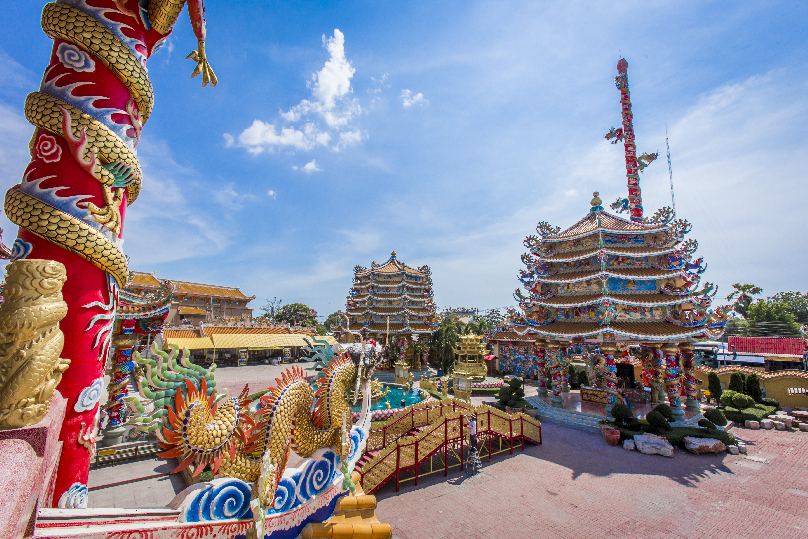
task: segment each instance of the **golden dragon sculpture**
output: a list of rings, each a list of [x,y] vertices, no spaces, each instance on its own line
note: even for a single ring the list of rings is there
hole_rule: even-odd
[[[67,314],[67,304],[63,301],[61,291],[66,278],[65,267],[60,263],[48,260],[31,259],[12,262],[7,267],[7,279],[3,291],[4,301],[0,309],[0,428],[15,428],[34,424],[42,420],[47,412],[53,392],[71,361],[60,357],[64,343],[64,337],[59,327],[59,321]]]

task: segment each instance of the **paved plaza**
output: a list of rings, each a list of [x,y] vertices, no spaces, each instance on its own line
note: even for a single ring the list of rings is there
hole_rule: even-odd
[[[808,538],[808,433],[733,429],[734,434],[748,443],[748,456],[724,454],[696,456],[677,449],[673,458],[647,455],[607,445],[600,435],[546,423],[542,427],[544,445],[527,447],[524,453],[494,456],[493,464],[484,459],[482,472],[472,478],[452,469],[447,479],[440,473],[421,479],[417,488],[410,482],[403,484],[398,494],[390,483],[377,492],[379,519],[393,525],[393,536],[399,539],[578,538],[692,538],[697,537]]]
[[[547,537],[626,538],[754,537],[767,538],[808,537],[808,433],[736,429],[731,432],[748,444],[748,455],[692,455],[677,448],[674,458],[645,455],[606,445],[602,436],[545,422],[542,426],[544,444],[495,456],[493,462],[484,459],[482,472],[470,478],[454,468],[445,479],[442,472],[421,478],[418,487],[404,481],[398,494],[392,481],[377,492],[379,520],[392,524],[396,539],[451,539]],[[170,471],[175,466],[153,459],[90,471],[91,507],[149,507],[166,505],[183,486],[179,476],[161,477],[98,489],[102,485]],[[248,382],[252,392],[268,387],[290,365],[217,368],[216,377],[220,389],[227,388],[233,396]],[[525,386],[527,395],[535,394],[536,386]],[[304,370],[313,368],[312,362],[299,364]],[[299,459],[292,454],[289,465],[295,465]],[[492,397],[475,398],[475,404]]]

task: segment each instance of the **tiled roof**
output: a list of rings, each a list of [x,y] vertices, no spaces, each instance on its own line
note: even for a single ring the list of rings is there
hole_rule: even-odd
[[[651,256],[672,252],[676,250],[675,246],[664,248],[660,248],[648,246],[634,246],[628,247],[611,245],[603,248],[590,248],[578,251],[564,252],[549,256],[541,257],[543,261],[556,262],[573,261],[588,258],[597,254],[602,251],[608,254],[628,256],[636,257]]]
[[[175,292],[175,296],[179,297],[183,295],[195,295],[242,299],[254,299],[255,296],[249,297],[244,294],[237,288],[208,285],[179,281],[171,281],[176,287]]]
[[[417,269],[411,267],[399,261],[393,253],[388,261],[382,264],[363,271],[354,273],[357,277],[367,275],[372,273],[381,274],[392,274],[404,272],[414,275],[423,276],[427,275],[427,274]]]
[[[206,326],[201,329],[209,336],[217,334],[228,334],[232,335],[237,334],[291,334],[289,328],[283,327],[232,327]]]
[[[690,296],[673,296],[656,293],[650,294],[611,294],[607,296],[600,294],[566,295],[562,296],[557,296],[542,300],[534,300],[533,304],[550,307],[574,307],[593,304],[601,301],[607,299],[616,303],[634,305],[675,305],[691,301]]]
[[[491,339],[491,340],[502,341],[515,341],[530,342],[534,342],[534,336],[530,335],[522,336],[518,335],[516,332],[510,331],[501,331],[495,333]]]
[[[207,337],[200,337],[196,336],[192,337],[165,337],[164,335],[166,348],[171,345],[177,346],[181,350],[186,348],[190,350],[210,349],[214,348],[212,340]]]
[[[536,280],[540,282],[549,283],[562,283],[582,281],[596,277],[601,275],[626,279],[648,280],[659,279],[676,276],[681,274],[683,270],[663,270],[652,268],[608,268],[602,272],[600,269],[583,270],[561,273],[551,276],[537,276]]]
[[[601,229],[608,232],[624,232],[651,233],[666,228],[662,225],[641,225],[608,213],[604,211],[591,212],[578,222],[567,229],[556,234],[545,236],[543,241],[559,241],[585,235],[595,233]],[[600,223],[598,223],[598,215],[600,218]]]
[[[535,333],[545,338],[568,339],[576,337],[594,336],[598,334],[608,332],[632,339],[654,341],[675,341],[702,334],[705,330],[704,328],[691,328],[679,326],[663,322],[626,322],[614,322],[609,326],[602,326],[595,322],[556,322],[542,326],[531,328]]]
[[[424,333],[425,332],[431,332],[435,331],[436,327],[429,326],[425,324],[414,323],[410,322],[409,328],[414,332]],[[368,326],[368,330],[374,332],[385,332],[387,328],[387,323],[373,323]],[[395,323],[391,322],[389,328],[391,332],[396,333],[402,332],[405,327],[402,323]],[[351,324],[348,328],[352,331],[359,331],[365,327],[363,324],[356,323],[358,324]]]
[[[131,286],[139,287],[160,288],[160,281],[155,277],[153,273],[146,273],[133,271],[131,272],[132,278]]]
[[[164,338],[195,338],[200,336],[198,330],[184,330],[168,329],[164,329],[162,333]]]

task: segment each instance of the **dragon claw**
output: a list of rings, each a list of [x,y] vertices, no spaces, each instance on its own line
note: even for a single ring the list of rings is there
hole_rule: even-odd
[[[198,40],[198,50],[191,51],[186,57],[186,59],[191,59],[198,64],[192,73],[191,78],[194,78],[201,74],[203,75],[202,86],[204,87],[209,84],[214,88],[218,82],[217,78],[208,61],[205,54],[205,46],[203,40]]]

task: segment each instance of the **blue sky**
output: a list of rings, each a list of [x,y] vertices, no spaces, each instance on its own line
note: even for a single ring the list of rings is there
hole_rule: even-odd
[[[626,194],[622,147],[610,145],[602,136],[620,122],[619,95],[612,81],[621,54],[628,60],[638,150],[665,152],[665,126],[670,137],[678,215],[689,220],[709,268],[705,275],[726,296],[733,282],[754,282],[768,295],[783,290],[807,290],[808,238],[805,216],[808,161],[808,5],[801,2],[382,2],[231,2],[207,0],[208,57],[220,81],[216,88],[201,88],[185,56],[196,44],[186,13],[182,14],[168,44],[148,61],[157,101],[137,151],[144,170],[143,194],[127,211],[124,251],[131,257],[131,268],[174,279],[235,286],[256,297],[255,310],[273,296],[309,304],[323,315],[343,307],[355,266],[385,261],[393,249],[408,265],[432,267],[436,302],[440,306],[492,308],[513,305],[523,239],[542,219],[565,228],[583,216],[596,189],[606,203]],[[43,2],[21,1],[4,5],[4,31],[0,35],[0,176],[3,191],[17,183],[28,161],[27,144],[33,129],[21,115],[25,94],[37,89],[52,45],[38,25]],[[667,164],[660,158],[642,176],[645,212],[670,204]],[[6,245],[13,241],[15,227],[2,217]]]

